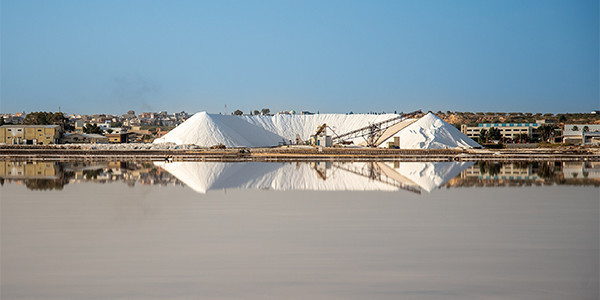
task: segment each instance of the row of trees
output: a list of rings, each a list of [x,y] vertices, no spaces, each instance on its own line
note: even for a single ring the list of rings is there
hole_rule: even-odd
[[[27,114],[23,122],[24,125],[59,125],[62,129],[66,131],[70,130],[74,130],[74,126],[69,123],[69,119],[61,112],[51,113],[53,112],[33,112],[28,114]]]
[[[103,130],[96,124],[90,123],[92,124],[86,124],[83,128],[83,132],[87,134],[102,134],[103,132]],[[112,130],[111,131],[112,133]]]
[[[491,141],[502,141],[504,137],[501,133],[500,129],[493,127],[492,126],[489,130],[481,129],[478,138],[479,143],[487,143]],[[555,131],[557,127],[551,124],[546,124],[539,126],[537,130],[539,131],[541,140],[546,142],[550,142],[550,140],[554,135]],[[522,143],[530,141],[529,135],[526,133],[521,133],[512,138],[514,140]]]
[[[270,113],[270,109],[268,108],[264,108],[259,111],[259,110],[250,111],[249,115],[269,115]],[[244,114],[243,111],[242,111],[238,109],[231,114],[240,116]]]
[[[588,126],[584,126],[582,129],[583,132],[587,132],[589,131],[589,127]],[[573,132],[574,131],[578,131],[579,130],[578,125],[577,127],[576,125],[572,127]]]

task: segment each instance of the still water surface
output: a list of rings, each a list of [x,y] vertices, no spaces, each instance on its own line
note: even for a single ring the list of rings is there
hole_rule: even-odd
[[[596,163],[350,163],[342,164],[326,162],[296,163],[107,162],[103,163],[75,162],[0,162],[1,203],[0,299],[391,299],[598,299],[600,164]]]

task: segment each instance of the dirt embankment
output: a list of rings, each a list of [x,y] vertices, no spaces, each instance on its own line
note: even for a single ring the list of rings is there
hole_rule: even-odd
[[[425,150],[353,148],[292,147],[258,148],[209,149],[204,148],[192,149],[100,149],[55,147],[47,146],[2,146],[0,150],[0,156],[2,160],[194,160],[227,161],[272,161],[343,160],[356,161],[360,160],[399,161],[466,161],[489,160],[535,160],[554,161],[565,160],[600,161],[600,148],[578,148],[572,147],[554,148],[518,149],[502,149],[498,150],[476,149],[465,150],[459,149],[447,149]]]

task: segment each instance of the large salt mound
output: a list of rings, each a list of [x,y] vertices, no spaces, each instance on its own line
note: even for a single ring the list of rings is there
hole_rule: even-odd
[[[219,144],[223,144],[229,147],[250,147],[275,146],[284,141],[296,141],[296,135],[300,135],[301,139],[308,140],[320,125],[326,124],[338,134],[347,132],[367,126],[372,123],[384,121],[399,116],[395,114],[372,115],[368,114],[355,114],[351,115],[341,114],[293,115],[255,116],[237,116],[214,114],[209,114],[204,111],[196,114],[174,129],[163,137],[155,140],[154,143],[194,144],[205,147]],[[365,140],[360,138],[355,141],[356,145]],[[329,130],[328,134],[332,134]]]
[[[272,116],[243,116],[243,118],[249,122],[279,135],[287,140],[296,141],[296,135],[300,135],[303,140],[307,140],[311,135],[315,134],[316,129],[323,124],[328,124],[328,135],[341,134],[368,126],[373,123],[384,121],[397,117],[397,114],[383,114],[379,115],[365,114],[327,114],[305,115],[293,115],[279,114]],[[353,143],[359,144],[365,140],[362,138],[356,138]],[[335,134],[331,131],[335,131]]]
[[[482,146],[461,132],[456,128],[431,113],[429,113],[405,128],[401,130],[383,143],[380,145],[383,147],[387,145],[387,141],[393,141],[395,137],[400,137],[400,149],[436,149],[459,148],[476,148]]]
[[[330,127],[328,133],[333,136],[368,126],[370,124],[388,120],[399,116],[395,114],[372,115],[368,114],[354,114],[350,115],[342,114],[292,115],[258,116],[236,116],[213,114],[202,112],[196,114],[163,137],[155,140],[154,143],[193,144],[204,147],[220,144],[230,147],[252,147],[275,146],[282,142],[296,141],[297,134],[302,140],[307,140],[321,124],[326,124]],[[386,141],[393,141],[394,136],[400,136],[400,148],[407,149],[464,148],[480,147],[481,146],[452,126],[432,114],[428,114],[400,131]],[[364,138],[356,138],[353,142],[357,145],[364,142]],[[386,146],[388,142],[384,142],[380,146]]]

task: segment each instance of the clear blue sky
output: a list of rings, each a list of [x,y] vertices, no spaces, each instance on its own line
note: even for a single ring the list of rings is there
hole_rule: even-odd
[[[226,103],[229,112],[239,108],[244,111],[269,107],[273,111],[294,109],[327,112],[411,111],[416,110],[559,112],[586,112],[599,108],[599,1],[553,0],[397,1],[173,1],[125,0],[113,1],[1,0],[1,93],[0,112],[57,111],[59,106],[67,113],[124,113],[128,110],[153,111],[222,112]]]

